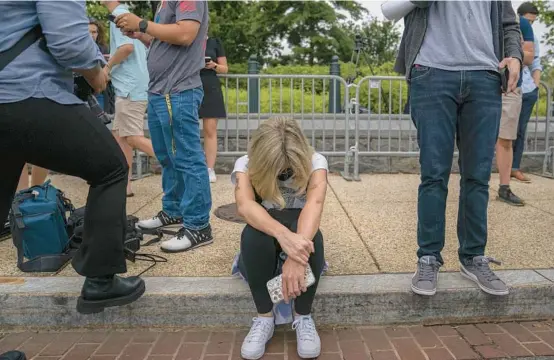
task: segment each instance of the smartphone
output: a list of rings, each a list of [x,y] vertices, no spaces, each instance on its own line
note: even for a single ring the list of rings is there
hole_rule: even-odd
[[[500,70],[502,85],[502,91],[503,93],[507,93],[508,91],[509,71],[507,67],[505,67]]]
[[[210,62],[211,61],[212,61],[211,57],[205,57],[205,62],[206,64]]]
[[[110,14],[109,16],[108,14],[108,20],[114,23],[115,23],[115,21],[116,17],[114,15]]]

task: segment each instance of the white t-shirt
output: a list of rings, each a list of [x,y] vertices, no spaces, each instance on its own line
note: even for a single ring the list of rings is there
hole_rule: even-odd
[[[299,196],[296,195],[296,190],[290,187],[294,178],[290,178],[285,181],[279,181],[279,188],[285,201],[285,209],[299,209],[303,208],[306,202],[306,195],[305,193]],[[236,184],[236,172],[246,173],[248,169],[248,162],[249,160],[247,155],[246,155],[239,158],[235,163],[234,169],[231,175],[231,180],[234,185]],[[328,171],[328,163],[326,158],[322,155],[318,153],[314,153],[312,157],[312,173],[317,170],[323,169]],[[267,200],[262,199],[262,204],[266,209],[279,208],[281,207],[279,205]]]

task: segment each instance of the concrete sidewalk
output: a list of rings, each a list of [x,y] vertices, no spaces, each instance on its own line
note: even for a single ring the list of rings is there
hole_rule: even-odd
[[[388,175],[362,175],[362,182],[348,182],[337,175],[330,175],[328,193],[321,227],[324,235],[326,257],[330,265],[328,275],[352,275],[397,272],[412,272],[415,267],[416,256],[417,200],[418,175],[392,174]],[[491,182],[489,214],[489,236],[487,253],[504,263],[496,269],[537,269],[554,268],[554,180],[533,176],[531,184],[512,183],[513,191],[527,201],[527,206],[519,208],[495,201],[498,179],[495,173]],[[167,258],[169,262],[156,265],[145,276],[170,276],[184,277],[229,276],[232,261],[239,248],[239,240],[243,225],[222,220],[212,215],[212,225],[215,239],[214,244],[191,252],[176,254],[164,254],[159,251],[156,245],[141,248],[141,252],[158,254]],[[151,176],[133,182],[134,197],[128,199],[128,213],[142,218],[154,216],[161,208],[161,177]],[[446,245],[443,253],[445,260],[444,270],[458,270],[456,224],[459,187],[459,175],[451,175],[447,213]],[[85,204],[88,188],[87,184],[80,179],[61,175],[53,175],[53,184],[64,191],[77,207]],[[16,268],[16,253],[10,239],[0,243],[0,276],[29,276]],[[218,182],[212,185],[213,210],[220,206],[234,202],[233,191],[228,175],[219,175]],[[151,264],[138,262],[129,266],[129,274],[136,274],[147,268]],[[58,275],[63,276],[77,276],[69,265]]]

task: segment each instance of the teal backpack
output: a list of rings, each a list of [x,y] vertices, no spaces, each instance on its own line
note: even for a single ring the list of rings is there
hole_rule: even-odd
[[[47,181],[43,185],[35,186],[17,193],[12,204],[10,215],[10,225],[13,242],[17,249],[18,257],[18,268],[25,272],[55,272],[64,266],[72,257],[76,250],[71,245],[67,230],[67,223],[68,215],[74,211],[74,207],[61,191],[56,188]],[[28,261],[24,262],[25,257]]]

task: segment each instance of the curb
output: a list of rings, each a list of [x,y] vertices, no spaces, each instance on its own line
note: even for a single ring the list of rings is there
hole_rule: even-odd
[[[340,276],[323,276],[314,305],[314,316],[318,324],[327,326],[354,325],[382,325],[415,323],[426,324],[447,324],[473,322],[513,320],[537,320],[554,318],[554,269],[546,270],[513,270],[497,271],[498,276],[510,285],[510,294],[502,298],[485,294],[458,273],[441,273],[437,294],[432,297],[424,297],[411,293],[410,286],[412,274],[387,274]],[[79,315],[74,308],[84,279],[77,277],[62,277],[52,278],[25,278],[23,283],[0,285],[0,326],[25,327],[141,326],[150,327],[191,326],[247,326],[255,314],[255,309],[247,284],[237,278],[195,278],[159,277],[145,278],[147,290],[145,295],[137,302],[121,308],[111,308],[100,314],[90,315]]]

